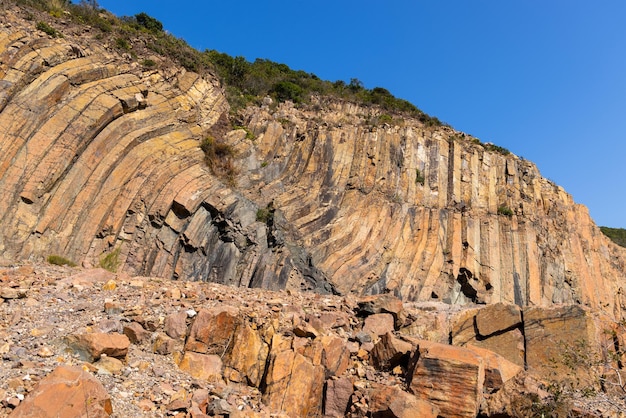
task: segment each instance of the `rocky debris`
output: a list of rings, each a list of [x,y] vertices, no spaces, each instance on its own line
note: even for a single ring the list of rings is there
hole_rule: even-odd
[[[11,417],[72,418],[81,416],[99,418],[110,417],[113,411],[110,396],[100,382],[93,376],[79,367],[61,365],[42,379],[28,396],[16,408],[11,414]]]
[[[82,281],[78,288],[75,276],[89,277],[91,271],[36,264],[28,275],[19,274],[17,268],[0,269],[0,277],[29,285],[27,298],[5,300],[0,306],[0,353],[3,365],[0,372],[0,416],[5,416],[30,399],[36,386],[60,366],[77,366],[102,384],[109,396],[114,416],[209,416],[224,415],[257,417],[278,416],[408,416],[418,410],[421,416],[468,416],[472,413],[495,414],[525,407],[523,394],[551,406],[554,398],[548,390],[549,376],[530,376],[526,371],[493,352],[470,344],[458,348],[409,335],[414,321],[426,326],[426,317],[437,323],[444,316],[449,319],[448,329],[454,329],[454,320],[477,314],[481,309],[461,310],[440,305],[425,308],[407,304],[398,312],[405,324],[400,330],[391,330],[380,336],[365,331],[367,319],[390,312],[362,313],[363,299],[375,304],[377,297],[334,296],[237,288],[202,282],[173,282],[157,278],[114,275],[115,288],[105,290],[102,285],[110,280]],[[592,410],[584,409],[590,398],[567,405],[586,411],[602,410],[597,416],[616,416],[599,393]],[[559,310],[532,314],[533,323],[545,325],[553,334],[557,328],[548,324]],[[105,312],[101,303],[105,296],[118,302],[122,313]],[[296,328],[310,327],[316,331],[298,336]],[[569,308],[571,321],[579,317],[577,308]],[[552,343],[547,339],[537,340],[544,348]],[[175,339],[168,335],[175,329],[182,334]],[[517,406],[505,403],[509,399],[521,402]],[[621,405],[618,397],[609,400]],[[508,398],[498,395],[505,390]]]

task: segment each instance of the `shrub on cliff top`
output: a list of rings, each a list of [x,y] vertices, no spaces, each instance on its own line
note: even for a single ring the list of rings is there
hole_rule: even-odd
[[[620,228],[613,228],[602,226],[600,226],[600,229],[604,235],[611,239],[615,243],[623,247],[626,247],[626,229]]]

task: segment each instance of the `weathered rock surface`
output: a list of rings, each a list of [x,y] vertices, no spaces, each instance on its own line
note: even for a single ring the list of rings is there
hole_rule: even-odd
[[[412,321],[425,325],[428,318],[446,329],[455,329],[455,322],[471,317],[487,317],[495,312],[518,312],[515,305],[464,309],[443,304],[406,304],[398,311],[405,319],[404,328],[393,330],[381,336],[362,332],[369,318],[390,313],[363,312],[364,303],[382,304],[388,296],[332,296],[238,288],[203,282],[170,281],[152,277],[131,277],[121,272],[104,281],[76,280],[81,277],[92,277],[95,271],[36,265],[30,268],[0,268],[0,281],[10,287],[27,286],[28,297],[0,302],[0,417],[35,398],[35,386],[60,365],[77,366],[92,373],[107,391],[115,416],[206,416],[223,415],[259,417],[342,416],[477,416],[534,416],[521,411],[554,411],[554,396],[547,390],[550,383],[562,386],[559,408],[577,408],[593,416],[618,416],[615,405],[626,407],[616,392],[601,393],[600,373],[613,379],[604,381],[606,386],[617,381],[618,362],[602,370],[595,361],[589,376],[598,394],[575,398],[585,387],[570,386],[572,377],[583,376],[570,366],[584,367],[586,358],[558,355],[563,346],[558,328],[566,334],[585,323],[593,335],[596,315],[575,305],[546,309],[528,308],[529,325],[524,309],[521,324],[531,337],[525,341],[527,351],[543,353],[527,371],[491,351],[468,344],[458,347],[411,336]],[[100,347],[118,347],[108,340],[123,340],[124,355],[109,351],[105,357]],[[118,303],[120,312],[107,312],[101,307],[104,296]],[[550,356],[563,373],[534,365]],[[166,334],[174,324],[166,318],[177,318],[182,335],[175,339]],[[80,357],[75,340],[90,342],[83,347],[92,355]],[[306,325],[316,330],[307,336],[297,336],[295,329]],[[131,342],[121,331],[131,335],[148,334]],[[116,287],[106,290],[102,285],[112,279]],[[546,328],[545,339],[531,327]],[[555,320],[557,316],[565,320],[560,328]],[[589,340],[590,348],[596,347],[597,340]],[[613,323],[617,334],[621,326]]]
[[[113,411],[110,396],[99,381],[87,372],[78,367],[70,367],[61,365],[51,373],[41,380],[26,400],[22,403],[11,413],[11,417],[22,418],[20,417],[63,418],[88,417],[100,418],[109,417]]]
[[[107,257],[129,274],[219,282],[230,285],[361,294],[391,292],[403,300],[440,301],[456,304],[501,302],[521,306],[548,306],[555,303],[578,304],[604,310],[621,320],[626,302],[623,287],[626,252],[608,241],[590,219],[586,209],[576,204],[560,187],[541,177],[535,165],[514,155],[498,153],[449,128],[433,128],[406,117],[396,124],[375,123],[381,110],[317,98],[311,107],[296,108],[289,103],[245,109],[238,117],[256,138],[248,139],[244,130],[214,133],[238,152],[235,164],[239,173],[232,183],[221,181],[204,165],[199,143],[229,111],[220,83],[210,73],[203,77],[170,66],[148,71],[96,38],[93,33],[64,21],[64,39],[52,39],[38,30],[20,9],[8,7],[0,16],[0,195],[5,205],[0,218],[0,251],[6,259],[41,259],[56,253],[89,267]],[[512,217],[498,214],[500,206],[512,210]],[[270,214],[257,220],[257,210],[264,209]],[[41,15],[54,26],[60,23],[49,16]],[[2,292],[13,298],[20,292]]]

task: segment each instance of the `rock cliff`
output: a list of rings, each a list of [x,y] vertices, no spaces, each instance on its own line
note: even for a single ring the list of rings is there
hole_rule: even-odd
[[[179,279],[211,281],[229,285],[358,294],[392,293],[405,301],[441,301],[452,304],[504,302],[522,307],[572,303],[603,310],[622,319],[625,251],[609,242],[589,218],[588,211],[558,186],[542,177],[534,164],[446,127],[430,128],[416,120],[341,101],[315,98],[311,105],[298,107],[266,100],[263,106],[249,107],[237,115],[245,129],[230,129],[224,122],[230,109],[219,81],[209,73],[202,77],[172,66],[148,69],[91,36],[88,28],[68,30],[65,37],[57,40],[38,30],[16,9],[7,9],[0,21],[0,196],[4,204],[0,222],[0,251],[5,259],[39,260],[56,253],[89,267],[106,260],[128,273]],[[233,178],[222,178],[207,167],[199,144],[209,135],[235,149]]]

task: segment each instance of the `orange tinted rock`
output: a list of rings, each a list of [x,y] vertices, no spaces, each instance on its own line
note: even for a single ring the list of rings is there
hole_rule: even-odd
[[[410,354],[411,354],[414,348],[412,344],[394,337],[391,333],[387,333],[377,342],[371,352],[370,356],[375,367],[380,370],[390,370],[399,365],[407,366]]]
[[[597,355],[597,350],[592,343],[595,339],[595,327],[592,319],[588,312],[578,305],[568,305],[550,308],[528,308],[524,310],[524,331],[526,339],[526,358],[529,370],[547,375],[553,373],[563,376],[575,374],[578,379],[589,380],[590,364],[583,363],[566,365],[567,361],[563,354],[569,350],[576,356],[581,354],[589,359]],[[575,371],[569,369],[570,365],[574,367]]]
[[[201,354],[187,351],[184,355],[179,365],[180,369],[188,373],[194,378],[214,382],[221,381],[222,377],[222,361],[219,356],[214,355]]]
[[[291,417],[315,417],[321,415],[322,405],[322,398],[324,382],[324,368],[320,366],[315,366],[306,357],[291,350],[287,350],[277,353],[271,353],[270,362],[265,380],[266,390],[263,397],[263,401],[271,410],[284,412]]]
[[[494,304],[477,310],[473,309],[461,314],[451,326],[452,345],[465,346],[471,345],[493,351],[519,366],[524,367],[524,337],[522,333],[521,313],[518,307],[514,305]]]
[[[350,361],[350,353],[345,341],[341,338],[333,336],[324,336],[319,339],[322,345],[322,364],[326,369],[329,376],[337,375],[338,376],[342,375],[348,368]]]
[[[225,365],[231,367],[239,372],[246,377],[249,384],[256,387],[260,385],[269,352],[269,347],[262,339],[258,331],[253,330],[247,323],[237,329],[233,339],[232,348],[226,355],[224,359]]]
[[[225,305],[221,305],[217,307],[209,309],[201,309],[196,316],[192,325],[185,347],[186,350],[194,351],[199,353],[224,355],[240,321],[239,310],[233,307]]]
[[[382,416],[390,418],[435,418],[439,416],[439,409],[429,402],[418,398],[415,396],[404,391],[397,387],[392,387],[380,385],[374,389],[370,395],[369,409],[373,416]]]
[[[420,340],[419,346],[414,356],[414,363],[408,379],[408,387],[410,392],[420,399],[431,403],[440,409],[440,415],[447,417],[476,417],[482,397],[484,378],[484,364],[482,358],[468,349]]]
[[[479,310],[476,315],[476,324],[479,336],[486,337],[498,332],[502,332],[520,326],[522,322],[520,309],[517,305],[498,303],[487,306]]]
[[[114,333],[92,333],[90,334],[85,334],[71,335],[66,338],[66,342],[70,348],[74,350],[84,360],[91,362],[100,358],[101,354],[106,354],[107,356],[121,359],[125,359],[130,345],[130,341],[126,335]]]
[[[84,371],[80,367],[60,366],[40,381],[35,388],[13,412],[10,417],[70,418],[81,417],[88,417],[101,418],[110,416],[113,412],[110,397],[100,382],[90,374]]]
[[[485,375],[484,388],[489,391],[497,391],[507,382],[516,376],[524,370],[522,366],[520,366],[493,352],[492,351],[471,345],[467,345],[466,348],[482,358],[484,365]]]

